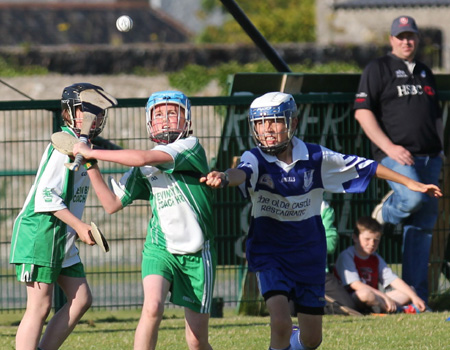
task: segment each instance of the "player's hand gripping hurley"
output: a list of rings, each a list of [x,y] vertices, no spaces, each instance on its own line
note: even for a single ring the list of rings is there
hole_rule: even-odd
[[[94,222],[91,222],[91,225],[92,229],[90,232],[91,238],[95,241],[97,245],[101,247],[101,248],[106,254],[109,250],[109,245],[106,239],[103,234]]]
[[[80,138],[79,141],[88,144],[89,138],[89,133],[92,125],[95,120],[96,116],[91,113],[87,112],[84,112],[83,121],[82,125]],[[82,161],[83,161],[83,157],[81,154],[77,154],[73,163],[66,163],[65,166],[70,170],[74,171],[78,171]]]

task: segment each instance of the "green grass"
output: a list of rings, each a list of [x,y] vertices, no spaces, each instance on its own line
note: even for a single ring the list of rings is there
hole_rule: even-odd
[[[324,338],[320,350],[351,349],[365,350],[384,349],[394,349],[398,350],[415,349],[439,350],[448,348],[448,335],[450,331],[450,322],[446,322],[450,312],[435,312],[416,315],[395,315],[358,317],[344,316],[325,316],[323,324]],[[132,349],[134,333],[139,317],[139,310],[129,311],[89,311],[60,350],[95,349]],[[268,348],[270,330],[268,317],[236,316],[233,310],[225,309],[223,318],[212,318],[210,322],[210,342],[215,350],[259,350]],[[184,321],[181,309],[167,309],[160,330],[158,344],[158,349],[187,349],[184,338]],[[1,349],[10,350],[14,349],[14,339],[17,326],[22,314],[0,314],[0,339]]]

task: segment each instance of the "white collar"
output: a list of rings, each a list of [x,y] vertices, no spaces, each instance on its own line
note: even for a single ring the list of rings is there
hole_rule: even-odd
[[[309,158],[309,153],[307,148],[305,142],[294,136],[291,141],[293,147],[292,150],[292,157],[293,161],[292,164],[291,164],[287,166],[293,165],[299,160],[308,160]],[[275,155],[271,155],[263,152],[258,147],[258,149],[267,162],[271,163],[275,163],[276,162],[285,164],[285,163],[279,160]]]

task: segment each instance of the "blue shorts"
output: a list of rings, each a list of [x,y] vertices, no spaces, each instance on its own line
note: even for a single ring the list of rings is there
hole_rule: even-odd
[[[260,291],[265,300],[266,300],[275,295],[284,295],[289,299],[293,301],[296,307],[296,311],[307,314],[319,315],[323,314],[323,309],[326,303],[325,298],[325,284],[307,284],[290,280],[281,269],[274,269],[260,271],[256,273]]]

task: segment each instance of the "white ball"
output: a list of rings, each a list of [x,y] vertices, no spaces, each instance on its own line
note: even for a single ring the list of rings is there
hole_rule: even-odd
[[[130,17],[126,15],[121,15],[116,21],[116,26],[119,31],[123,32],[127,32],[131,30],[133,26],[133,22],[131,18]]]

